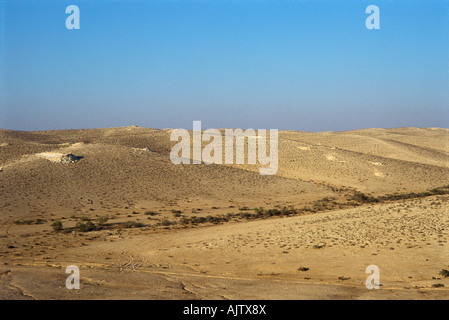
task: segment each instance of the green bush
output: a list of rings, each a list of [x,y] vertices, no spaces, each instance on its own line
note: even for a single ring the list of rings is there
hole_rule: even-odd
[[[81,232],[87,232],[96,230],[96,226],[90,221],[89,221],[85,223],[79,222],[77,223],[75,227],[77,229]]]
[[[59,231],[63,230],[63,226],[62,222],[58,220],[59,221],[56,221],[52,223],[52,228],[53,226],[54,231]]]
[[[98,224],[101,225],[105,225],[109,219],[107,216],[103,216],[99,218],[98,219]]]

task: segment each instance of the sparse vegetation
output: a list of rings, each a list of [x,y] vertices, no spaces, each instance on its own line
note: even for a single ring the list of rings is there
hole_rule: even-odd
[[[400,193],[387,194],[383,196],[376,197],[368,196],[361,192],[357,191],[347,200],[349,200],[348,204],[355,204],[355,205],[367,203],[374,203],[384,201],[395,201],[400,200],[413,199],[427,197],[437,195],[449,195],[449,186],[447,185],[445,186],[431,189],[427,191],[417,193],[413,192],[398,194]]]
[[[145,226],[141,223],[133,221],[126,221],[128,222],[124,222],[120,224],[120,227],[125,228],[137,228]]]
[[[440,275],[446,278],[449,277],[449,270],[443,269],[442,269],[439,274]]]
[[[158,225],[166,227],[169,226],[176,224],[176,222],[168,220],[167,218],[163,218],[158,224]]]
[[[278,205],[271,209],[265,209],[262,207],[253,208],[253,212],[246,206],[239,207],[239,213],[228,213],[225,215],[210,215],[203,217],[194,216],[188,217],[183,216],[181,210],[173,209],[171,211],[174,217],[180,219],[170,220],[164,218],[155,225],[165,227],[181,224],[185,226],[208,223],[217,224],[230,221],[243,219],[247,220],[256,219],[266,219],[272,217],[282,217],[337,209],[352,206],[358,206],[365,204],[406,199],[410,199],[438,195],[445,195],[449,194],[449,185],[446,186],[432,189],[428,191],[419,193],[389,194],[382,196],[376,198],[358,191],[354,191],[352,195],[347,196],[347,202],[337,202],[336,198],[332,197],[326,197],[312,202],[308,205],[303,206],[301,209],[297,209],[292,206],[286,207],[282,207]],[[97,226],[91,222],[90,218],[86,216],[81,216],[77,218],[73,214],[71,217],[87,222],[86,223],[78,222],[74,228],[80,231],[85,232],[103,229],[110,217],[104,216],[97,218]],[[133,228],[145,226],[139,222],[128,221],[118,224],[118,228]],[[16,224],[39,224],[45,222],[45,220],[38,219],[36,220],[17,220],[13,222]],[[161,214],[153,211],[147,211],[143,214],[152,216]],[[59,221],[55,221],[53,229],[58,230]],[[324,247],[319,245],[314,245],[313,248],[318,249]],[[193,209],[192,212],[203,211],[200,209]],[[138,214],[138,212],[133,211],[133,214]],[[212,208],[217,210],[217,207]],[[438,204],[434,202],[431,204]]]
[[[181,224],[186,225],[190,223],[190,219],[189,219],[186,217],[182,217],[180,221]]]
[[[324,198],[313,202],[312,205],[311,211],[322,211],[334,209],[337,204],[335,200],[335,198],[328,198],[326,197]]]
[[[447,185],[445,186],[431,189],[431,190],[418,193],[411,192],[409,193],[398,194],[396,193],[392,194],[388,194],[384,196],[379,197],[379,200],[386,200],[393,201],[397,200],[410,199],[427,197],[437,195],[448,195],[449,193],[449,186]]]
[[[42,224],[46,222],[45,220],[41,219],[38,219],[34,220],[18,220],[14,221],[14,224],[21,225],[33,225]]]
[[[375,198],[371,196],[365,195],[364,193],[357,191],[356,191],[350,200],[353,200],[360,203],[368,203],[379,202],[379,199]]]
[[[85,222],[87,223],[78,222],[75,227],[78,231],[83,232],[88,232],[96,230],[98,228],[90,221]]]
[[[255,215],[250,214],[252,213],[246,212],[241,212],[239,213],[240,217],[240,218],[244,219],[248,219],[254,216]]]
[[[195,216],[189,217],[182,217],[180,221],[181,224],[186,225],[191,224],[193,225],[205,223],[212,223],[216,224],[229,221],[234,215],[231,213],[226,214],[228,215],[221,215],[213,216],[209,215],[205,217],[199,217]]]
[[[106,216],[101,216],[103,217],[99,217],[97,221],[100,226],[104,226],[108,221],[110,219]]]
[[[59,231],[63,230],[63,225],[61,221],[57,220],[58,221],[54,221],[51,226],[53,227],[54,231],[58,232]]]

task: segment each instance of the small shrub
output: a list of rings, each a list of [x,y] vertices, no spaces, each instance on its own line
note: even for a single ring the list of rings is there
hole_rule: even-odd
[[[222,221],[227,222],[229,221],[229,217],[226,215],[220,215],[216,218],[219,220],[215,221],[215,223],[222,222]]]
[[[240,218],[249,219],[251,216],[251,214],[247,212],[241,212],[240,213],[239,212]]]
[[[97,219],[98,223],[98,224],[102,226],[106,224],[109,219],[107,216],[103,216]]]
[[[191,223],[194,224],[204,223],[206,222],[206,218],[204,217],[202,217],[192,216],[190,220]]]
[[[58,232],[59,231],[63,230],[63,226],[62,222],[58,220],[58,221],[53,222],[51,226],[53,227],[54,231]]]
[[[211,223],[217,223],[221,220],[217,217],[215,217],[213,216],[209,215],[205,217],[206,221],[206,222]]]
[[[361,192],[356,192],[353,196],[351,200],[352,200],[359,202],[364,203],[371,202],[368,200],[370,200],[369,196],[368,196]]]
[[[444,277],[446,278],[449,277],[449,270],[443,269],[442,269],[439,274]]]
[[[163,218],[158,224],[158,225],[163,226],[169,226],[174,224],[176,223],[165,218]]]
[[[85,223],[79,222],[77,223],[75,227],[77,229],[81,232],[87,232],[96,230],[96,226],[90,221],[89,221]]]
[[[269,215],[267,216],[279,216],[281,213],[282,212],[278,209],[270,209],[265,212]]]

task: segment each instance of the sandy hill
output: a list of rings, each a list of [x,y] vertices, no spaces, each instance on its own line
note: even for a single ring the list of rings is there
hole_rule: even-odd
[[[447,196],[423,193],[449,184],[449,129],[419,128],[369,129],[340,132],[279,132],[279,167],[276,176],[259,175],[259,165],[182,165],[174,165],[168,156],[175,142],[170,141],[170,131],[131,126],[115,128],[29,132],[0,130],[0,255],[5,262],[0,279],[3,297],[25,298],[23,287],[34,292],[29,296],[52,298],[53,287],[45,285],[45,275],[51,276],[70,261],[99,270],[90,277],[104,290],[91,297],[99,297],[106,292],[116,298],[130,293],[128,289],[140,281],[143,274],[130,275],[127,289],[121,288],[121,281],[109,280],[115,287],[103,288],[102,272],[142,269],[153,274],[150,280],[178,289],[149,292],[150,297],[180,298],[254,298],[263,293],[272,298],[286,297],[283,288],[292,286],[297,276],[298,262],[311,268],[310,276],[317,281],[305,291],[288,291],[306,297],[358,297],[363,293],[339,287],[339,276],[363,272],[352,279],[363,281],[365,264],[373,262],[387,266],[392,273],[388,280],[393,289],[398,282],[421,280],[413,285],[431,287],[440,270],[446,267],[447,231],[449,203]],[[357,192],[376,198],[391,194],[421,193],[426,196],[397,202],[354,203]],[[97,222],[100,217],[108,217],[109,221],[102,230],[80,233],[77,224],[87,221]],[[41,284],[26,281],[37,269],[45,266],[55,268],[42,272]],[[65,232],[55,233],[50,225],[62,220]],[[326,269],[326,257],[333,257],[334,271]],[[297,216],[286,219],[277,219],[271,215],[289,216],[290,208]],[[231,284],[232,289],[227,295],[217,289]],[[248,288],[240,281],[249,281],[254,285],[248,293],[242,293]],[[261,276],[267,287],[258,285]],[[257,214],[255,222],[253,208],[260,208]],[[122,229],[126,224],[140,228]],[[216,225],[229,220],[230,224]]]
[[[265,201],[274,206],[274,201],[290,201],[299,206],[304,200],[304,196],[337,196],[328,186],[339,187],[351,187],[369,194],[384,194],[396,192],[425,191],[431,188],[446,185],[449,179],[449,130],[433,128],[368,129],[343,132],[328,132],[314,133],[285,131],[279,133],[279,169],[276,176],[259,176],[257,165],[174,165],[170,162],[169,153],[174,143],[170,141],[170,131],[135,127],[31,132],[0,131],[0,153],[2,208],[15,214],[53,209],[74,211],[89,207],[108,209],[129,207],[143,201],[157,201],[168,205],[201,199],[212,204],[258,205],[266,206]],[[45,160],[45,154],[72,154],[82,158],[75,165],[59,165]]]

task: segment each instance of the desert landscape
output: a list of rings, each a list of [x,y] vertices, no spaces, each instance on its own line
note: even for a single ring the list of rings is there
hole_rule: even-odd
[[[336,132],[279,131],[279,166],[276,175],[259,175],[259,165],[227,164],[174,165],[168,156],[175,142],[169,140],[171,130],[130,126],[114,128],[40,131],[0,131],[0,299],[327,299],[448,299],[449,292],[449,128],[378,128]],[[72,291],[66,288],[66,268],[71,265],[79,266],[81,289]],[[368,290],[365,284],[367,278],[366,267],[376,265],[380,272],[380,290]]]

